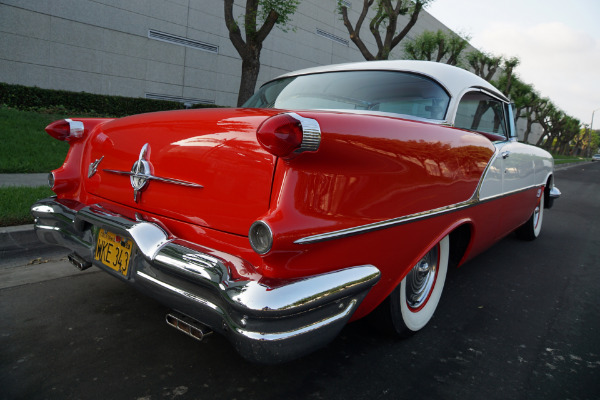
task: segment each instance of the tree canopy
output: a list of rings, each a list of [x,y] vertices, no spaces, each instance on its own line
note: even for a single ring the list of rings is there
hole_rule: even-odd
[[[411,40],[407,41],[404,45],[404,54],[407,59],[432,61],[439,62],[444,62],[450,65],[459,65],[461,62],[461,55],[468,45],[469,36],[464,38],[453,33],[447,33],[441,30],[436,31],[425,31]]]

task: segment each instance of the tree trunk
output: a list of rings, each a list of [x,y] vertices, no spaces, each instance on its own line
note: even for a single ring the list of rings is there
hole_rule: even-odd
[[[259,61],[260,54],[258,54],[254,57],[242,60],[242,72],[237,103],[237,107],[241,107],[254,93],[260,69],[260,59]]]
[[[528,116],[527,120],[526,131],[525,129],[524,135],[523,142],[527,144],[528,144],[528,139],[531,132],[533,122]]]

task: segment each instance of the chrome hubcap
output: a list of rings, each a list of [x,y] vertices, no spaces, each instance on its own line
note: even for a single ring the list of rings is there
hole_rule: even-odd
[[[414,309],[418,309],[426,303],[434,286],[438,270],[439,250],[439,245],[436,245],[433,249],[428,252],[413,268],[406,277],[406,301],[409,308]]]
[[[534,223],[534,227],[537,227],[539,222],[540,214],[540,206],[537,206],[534,211],[533,221]]]

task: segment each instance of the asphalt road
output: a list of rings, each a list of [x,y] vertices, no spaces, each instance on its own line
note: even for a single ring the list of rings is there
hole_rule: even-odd
[[[3,259],[0,266],[0,335],[0,399],[406,399],[599,399],[600,391],[600,163],[577,166],[556,172],[556,183],[564,195],[545,213],[541,237],[533,242],[521,242],[512,235],[449,275],[438,312],[428,328],[407,340],[394,340],[374,330],[365,320],[348,325],[331,345],[302,359],[278,366],[253,365],[241,359],[224,338],[214,335],[205,343],[198,343],[164,324],[165,308],[104,273],[96,271],[80,273],[63,261],[17,266]]]

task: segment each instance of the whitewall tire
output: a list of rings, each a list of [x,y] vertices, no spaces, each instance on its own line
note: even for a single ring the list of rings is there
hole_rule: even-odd
[[[391,322],[394,330],[399,336],[407,336],[422,329],[432,318],[439,303],[442,293],[447,274],[449,257],[449,239],[447,235],[437,244],[415,265],[390,296],[389,301]]]
[[[531,241],[536,239],[540,235],[542,227],[543,218],[544,210],[544,196],[543,192],[540,196],[538,203],[533,212],[531,216],[527,222],[516,230],[517,237],[523,240]]]

